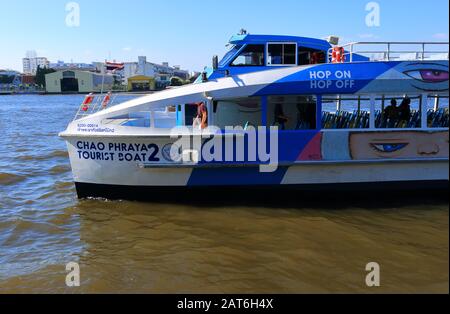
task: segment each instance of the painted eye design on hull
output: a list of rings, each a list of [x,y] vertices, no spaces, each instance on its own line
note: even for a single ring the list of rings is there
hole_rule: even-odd
[[[400,150],[408,146],[408,143],[385,143],[379,144],[371,143],[370,145],[375,151],[383,153],[392,153]]]
[[[449,80],[449,73],[448,71],[440,70],[426,69],[422,69],[424,70],[419,70],[407,71],[403,73],[406,74],[406,75],[417,80],[428,83],[437,83],[444,82]]]

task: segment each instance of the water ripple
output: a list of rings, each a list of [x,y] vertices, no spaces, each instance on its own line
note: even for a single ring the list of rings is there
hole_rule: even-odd
[[[0,121],[6,125],[0,144],[0,293],[23,292],[140,293],[242,293],[367,292],[364,282],[366,263],[373,261],[380,263],[383,270],[383,285],[378,292],[435,292],[448,293],[449,229],[448,200],[437,200],[432,197],[412,197],[389,201],[359,201],[351,197],[329,200],[326,194],[321,200],[296,197],[289,202],[285,194],[273,201],[260,204],[233,204],[231,194],[213,205],[198,204],[184,205],[178,200],[178,204],[144,203],[95,199],[77,201],[65,144],[57,135],[72,118],[83,96],[0,96]],[[82,286],[74,290],[65,286],[65,264],[78,261],[82,270]],[[14,117],[9,113],[21,111],[28,113]]]

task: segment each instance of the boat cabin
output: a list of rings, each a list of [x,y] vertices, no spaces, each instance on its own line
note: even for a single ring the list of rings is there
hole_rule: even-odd
[[[331,37],[328,40],[294,36],[266,35],[258,35],[248,34],[244,31],[240,34],[232,36],[229,42],[229,50],[220,61],[217,58],[213,63],[213,67],[205,69],[207,79],[214,79],[226,76],[273,69],[278,67],[289,67],[327,63],[332,61],[329,55],[330,50],[340,40],[336,37]],[[362,61],[369,61],[367,57],[354,54],[351,62]],[[202,82],[200,78],[197,82]]]

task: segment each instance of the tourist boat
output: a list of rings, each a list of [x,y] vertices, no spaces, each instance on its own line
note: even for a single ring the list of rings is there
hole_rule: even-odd
[[[175,197],[181,192],[234,189],[239,191],[290,188],[308,191],[318,189],[354,189],[391,188],[402,189],[448,187],[449,171],[449,119],[448,112],[449,76],[448,43],[355,43],[339,46],[337,38],[319,39],[284,36],[252,35],[243,32],[230,40],[230,50],[220,62],[214,57],[212,68],[206,69],[195,84],[158,92],[112,106],[91,98],[81,106],[74,120],[60,136],[66,140],[76,188],[80,198],[99,197],[114,199],[152,199],[163,195]],[[402,109],[391,110],[390,103],[402,103]]]

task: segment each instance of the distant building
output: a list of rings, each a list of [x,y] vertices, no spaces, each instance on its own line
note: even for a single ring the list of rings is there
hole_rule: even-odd
[[[141,75],[137,75],[128,78],[128,85],[127,90],[130,91],[148,91],[155,90],[156,86],[155,79],[152,77]]]
[[[181,78],[184,80],[188,80],[190,77],[190,72],[185,70],[182,70],[180,66],[176,65],[178,66],[173,66],[174,70],[173,75],[174,76]]]
[[[46,92],[51,93],[81,93],[100,92],[103,84],[103,91],[108,91],[112,89],[117,79],[113,74],[102,74],[88,71],[76,70],[65,70],[63,71],[59,71],[45,75],[46,85]]]
[[[91,64],[85,63],[76,63],[70,62],[72,63],[67,63],[63,61],[58,60],[56,63],[50,63],[48,67],[57,71],[62,70],[79,70],[92,71],[96,71],[97,69],[96,65],[92,63]]]
[[[28,52],[27,53],[27,57],[23,58],[23,73],[35,75],[38,67],[44,68],[48,68],[49,66],[49,61],[44,57],[37,57],[35,52],[34,51],[30,51]]]
[[[14,89],[20,86],[21,82],[21,77],[19,72],[11,70],[0,70],[0,89],[2,90],[6,90]]]
[[[22,74],[21,77],[21,83],[24,85],[32,85],[36,84],[36,77],[34,75],[26,74]]]
[[[175,67],[170,67],[169,63],[165,62],[161,64],[152,63],[147,61],[146,57],[142,56],[138,56],[138,62],[126,62],[124,65],[123,75],[123,79],[130,87],[129,79],[138,76],[143,76],[155,79],[154,80],[156,90],[164,88],[170,84],[170,81],[173,76],[177,76],[183,79],[189,79],[189,71],[181,70],[179,66]]]

